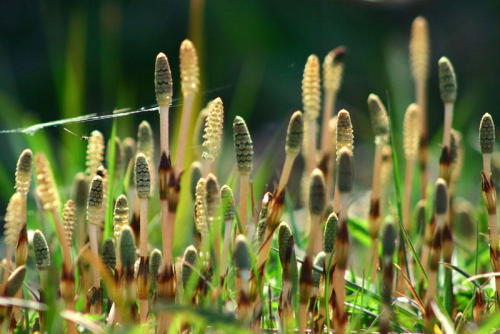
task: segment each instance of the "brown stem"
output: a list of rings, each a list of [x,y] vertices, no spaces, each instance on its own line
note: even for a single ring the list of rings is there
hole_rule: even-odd
[[[140,321],[141,323],[145,323],[147,322],[148,308],[148,299],[139,299],[140,317]]]
[[[299,306],[299,333],[306,333],[307,313],[308,315],[307,307],[307,303],[301,303]]]

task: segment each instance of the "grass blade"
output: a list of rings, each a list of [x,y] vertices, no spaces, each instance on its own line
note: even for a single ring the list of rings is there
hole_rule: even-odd
[[[108,198],[107,209],[105,221],[104,232],[104,240],[112,236],[112,232],[113,205],[114,191],[114,187],[115,161],[115,151],[116,147],[115,143],[116,131],[116,119],[113,119],[111,133],[108,144],[109,149],[108,162]]]
[[[390,134],[389,139],[392,153],[393,165],[393,170],[395,187],[397,203],[398,217],[398,223],[400,228],[400,232],[402,235],[404,240],[409,246],[415,261],[418,265],[421,272],[424,276],[426,281],[429,279],[411,241],[406,230],[403,225],[402,218],[401,190],[398,161],[396,149],[394,141],[394,128],[392,122],[389,122],[390,130]],[[395,119],[395,117],[389,103],[388,104],[388,111],[390,116],[390,120]],[[409,261],[405,261],[407,274],[409,275],[408,262]],[[406,250],[404,254],[406,258]]]

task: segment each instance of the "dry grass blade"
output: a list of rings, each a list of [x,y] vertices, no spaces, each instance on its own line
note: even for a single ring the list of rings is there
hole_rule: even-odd
[[[13,306],[27,309],[31,309],[37,311],[46,311],[48,308],[46,304],[35,301],[22,299],[21,298],[9,297],[0,296],[0,305],[5,306]]]
[[[108,332],[102,328],[98,323],[87,318],[84,314],[70,310],[64,310],[59,314],[65,319],[81,326],[87,330],[93,333],[101,334],[105,334]]]

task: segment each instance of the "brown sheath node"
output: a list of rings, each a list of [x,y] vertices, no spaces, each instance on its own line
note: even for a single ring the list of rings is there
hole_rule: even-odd
[[[172,166],[171,161],[170,155],[168,155],[163,151],[160,159],[159,172],[159,194],[161,200],[167,200],[168,206],[169,211],[174,212],[176,211],[178,205],[180,194],[180,180],[183,172],[177,174]]]
[[[148,299],[148,295],[150,286],[149,277],[149,257],[141,257],[140,260],[138,272],[137,276],[138,298],[143,300]]]
[[[175,269],[173,263],[164,263],[160,269],[158,277],[158,296],[163,299],[172,303],[175,299],[176,286],[175,277]]]
[[[312,263],[310,259],[306,256],[302,264],[300,274],[300,288],[299,286],[300,294],[300,303],[308,303],[312,290],[313,284],[312,269]]]
[[[378,198],[376,199],[372,199],[370,204],[369,217],[371,221],[375,222],[375,224],[371,224],[369,227],[369,232],[372,239],[378,238],[378,237],[380,226],[379,220],[381,215],[380,204],[380,199]]]
[[[131,223],[130,221],[130,226],[134,234],[135,239],[138,240],[139,240],[140,227],[140,217],[139,212],[134,212],[134,214],[132,216]]]
[[[349,240],[347,224],[345,221],[340,224],[337,236],[336,247],[336,253],[337,251],[336,257],[337,261],[336,266],[340,269],[346,269],[347,265],[348,257]]]
[[[330,155],[327,151],[322,157],[319,163],[318,168],[322,171],[325,178],[327,177],[328,173],[328,164],[330,161]]]

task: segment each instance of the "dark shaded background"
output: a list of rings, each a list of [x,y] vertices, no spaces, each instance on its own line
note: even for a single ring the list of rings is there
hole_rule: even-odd
[[[423,15],[429,20],[432,43],[432,64],[429,95],[430,133],[438,137],[443,116],[438,93],[436,62],[441,55],[447,55],[454,64],[459,82],[459,96],[453,125],[466,133],[465,141],[471,150],[470,159],[475,161],[480,156],[474,150],[479,119],[488,110],[497,121],[500,62],[500,2],[496,0],[476,1],[329,1],[325,0],[269,1],[218,0],[206,1],[26,1],[1,1],[0,9],[0,129],[14,128],[34,123],[95,112],[108,113],[115,108],[148,106],[154,104],[153,69],[155,56],[161,50],[168,54],[174,74],[176,92],[179,96],[178,49],[183,38],[190,37],[196,42],[202,61],[203,90],[199,105],[216,96],[222,96],[226,107],[226,119],[231,120],[238,113],[246,118],[258,144],[268,142],[270,131],[284,128],[287,119],[293,110],[301,108],[300,83],[304,64],[308,55],[315,52],[321,59],[333,48],[342,44],[348,48],[343,86],[340,93],[337,109],[344,107],[351,111],[359,149],[357,156],[372,157],[371,146],[364,148],[363,144],[372,142],[372,134],[367,117],[366,98],[370,92],[375,92],[388,101],[399,117],[394,124],[400,124],[404,110],[413,99],[413,90],[408,61],[408,43],[410,26],[414,16]],[[0,135],[1,148],[0,163],[4,175],[13,175],[16,160],[25,144],[25,135],[16,134]],[[84,147],[75,137],[58,129],[44,130],[54,144],[66,146],[66,152],[55,156],[63,164],[69,153],[82,166]],[[103,122],[67,127],[79,135],[88,134],[93,127],[109,132],[110,122]],[[13,179],[1,180],[1,213],[12,191]],[[132,125],[149,116],[139,116],[120,123],[119,134],[133,133]],[[63,168],[63,180],[69,181],[75,170]],[[362,184],[369,184],[369,173],[357,180]],[[177,119],[179,107],[175,107],[171,117]]]

